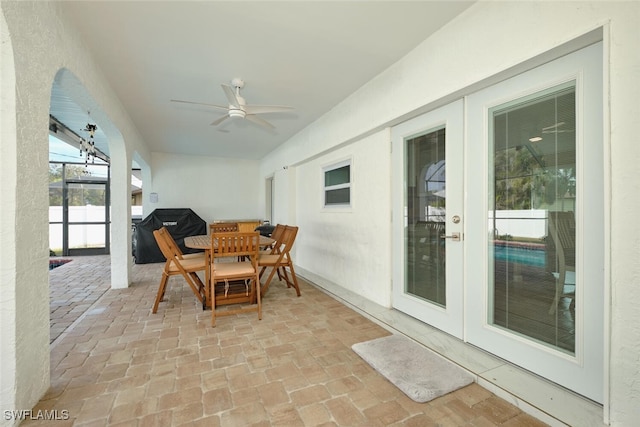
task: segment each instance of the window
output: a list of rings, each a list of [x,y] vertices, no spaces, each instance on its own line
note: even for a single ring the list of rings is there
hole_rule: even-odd
[[[324,207],[337,206],[351,206],[351,199],[350,195],[351,191],[351,160],[347,160],[324,168]]]

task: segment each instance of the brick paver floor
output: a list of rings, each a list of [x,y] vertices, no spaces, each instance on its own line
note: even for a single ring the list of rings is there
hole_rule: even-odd
[[[108,257],[98,260],[92,257],[66,264],[67,271],[59,277],[52,272],[51,282],[69,281],[65,290],[52,291],[52,315],[65,312],[52,321],[52,326],[70,325],[51,347],[51,387],[35,408],[68,420],[57,421],[56,425],[99,426],[346,426],[542,426],[540,422],[475,383],[427,403],[417,404],[380,375],[350,349],[352,344],[388,335],[388,331],[303,280],[300,284],[302,297],[276,280],[263,300],[263,319],[258,321],[256,313],[220,317],[215,328],[210,326],[210,311],[203,310],[182,278],[171,277],[165,299],[155,315],[151,311],[163,264],[133,265],[133,284],[128,289],[108,289],[91,304],[90,299],[99,293],[109,269]],[[49,421],[26,420],[22,425],[49,425]],[[77,316],[86,305],[89,310]]]

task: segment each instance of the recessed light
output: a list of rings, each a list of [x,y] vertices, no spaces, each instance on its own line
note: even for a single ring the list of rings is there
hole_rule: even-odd
[[[538,142],[542,140],[543,138],[538,136],[537,137],[533,137],[528,140],[531,142]]]

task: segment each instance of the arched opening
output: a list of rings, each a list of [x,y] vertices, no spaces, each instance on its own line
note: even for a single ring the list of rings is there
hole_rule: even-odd
[[[50,308],[51,322],[50,339],[52,343],[111,287],[127,287],[129,271],[126,254],[116,262],[111,255],[115,243],[120,253],[127,237],[118,234],[125,222],[129,224],[131,212],[118,215],[124,205],[128,208],[131,195],[131,161],[125,162],[127,157],[123,139],[120,133],[73,73],[66,69],[60,69],[52,82],[49,116],[49,193],[50,267],[57,267],[49,273],[51,300]],[[68,277],[58,280],[68,260],[78,256],[93,256],[91,263],[95,265],[90,283],[80,277],[76,280]],[[115,197],[119,198],[118,203],[111,204]],[[115,261],[117,268],[112,268]]]

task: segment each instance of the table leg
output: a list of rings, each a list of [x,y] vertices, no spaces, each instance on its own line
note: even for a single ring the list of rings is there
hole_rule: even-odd
[[[212,307],[211,302],[211,277],[210,279],[211,271],[211,257],[210,250],[205,250],[205,266],[206,264],[205,273],[205,297],[203,305],[203,308]]]

